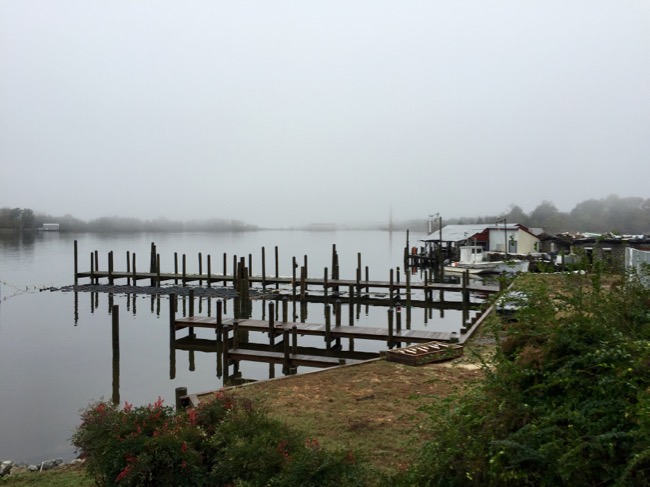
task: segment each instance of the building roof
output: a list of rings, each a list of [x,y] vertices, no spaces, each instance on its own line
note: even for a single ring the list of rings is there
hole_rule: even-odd
[[[451,242],[456,242],[470,239],[475,235],[481,233],[487,229],[504,230],[504,225],[491,223],[489,224],[475,224],[453,225],[448,225],[442,228],[442,241]],[[420,241],[440,241],[440,231],[436,230]],[[505,229],[513,231],[520,230],[521,226],[517,224],[506,224]]]

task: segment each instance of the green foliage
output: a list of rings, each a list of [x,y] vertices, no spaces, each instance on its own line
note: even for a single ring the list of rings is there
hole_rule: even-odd
[[[248,401],[236,399],[220,391],[212,400],[202,402],[198,408],[176,414],[171,408],[164,407],[160,400],[150,406],[134,408],[127,404],[121,409],[109,403],[101,402],[89,406],[82,414],[82,423],[73,437],[73,443],[87,458],[87,470],[101,486],[199,486],[204,485],[227,486],[295,486],[353,486],[364,485],[365,470],[349,452],[332,452],[321,448],[317,441],[301,434],[270,418]]]
[[[418,464],[394,482],[398,485],[526,485],[545,486],[568,485],[650,485],[650,354],[650,293],[632,280],[616,282],[609,289],[603,284],[606,276],[596,273],[589,276],[569,275],[553,279],[552,284],[530,275],[520,288],[529,296],[528,305],[519,312],[517,321],[497,326],[494,331],[500,345],[483,384],[466,395],[449,402],[447,412],[434,414],[434,440],[427,445]]]

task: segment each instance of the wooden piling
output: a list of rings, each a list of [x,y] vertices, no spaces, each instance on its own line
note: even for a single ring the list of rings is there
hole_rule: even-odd
[[[224,251],[223,256],[223,273],[224,279],[227,274],[227,255]],[[224,287],[226,285],[227,281],[224,280],[223,283]]]
[[[348,304],[349,312],[349,326],[353,326],[354,324],[354,287],[353,285],[349,285],[348,294],[349,292],[349,306]]]
[[[341,324],[341,301],[342,300],[338,299],[335,302],[335,326],[340,328]]]
[[[291,365],[290,353],[289,330],[284,328],[283,333],[283,341],[284,363],[284,373],[287,375]]]
[[[178,277],[177,279],[178,273],[178,253],[176,252],[174,252],[174,272],[175,276],[176,276],[174,280],[175,284],[178,284]]]
[[[392,347],[394,340],[394,332],[393,328],[394,314],[394,310],[392,307],[387,310],[388,324],[388,340],[387,344],[389,348],[393,348]]]
[[[160,287],[161,283],[160,258],[160,254],[156,254],[156,286]]]
[[[262,269],[262,286],[265,291],[266,288],[266,264],[265,251],[265,247],[261,248]]]
[[[108,256],[108,279],[110,285],[114,284],[113,271],[113,251],[109,251]]]
[[[365,268],[365,273],[366,291],[367,295],[369,295],[369,268],[367,265]]]
[[[130,261],[130,251],[127,250],[126,253],[126,270],[127,274],[130,274],[131,270]],[[127,285],[131,285],[131,279],[129,276],[127,279]]]
[[[216,303],[216,337],[217,341],[221,341],[221,337],[223,326],[223,302],[219,299]]]
[[[233,287],[234,289],[238,289],[238,283],[239,275],[238,270],[239,272],[238,265],[238,259],[237,255],[233,255],[233,260],[232,264],[233,268]]]
[[[200,251],[198,254],[198,261],[199,285],[200,287],[202,284],[202,262],[203,264],[202,254]]]
[[[326,328],[325,335],[326,349],[329,350],[331,349],[331,314],[330,308],[332,307],[328,304],[325,304],[324,310],[325,318],[325,324]]]
[[[228,327],[223,326],[222,331],[222,350],[223,366],[224,376],[227,377],[229,372],[229,358],[228,356],[229,348]]]
[[[74,240],[74,247],[73,245],[74,251],[74,282],[76,286],[78,283],[78,244],[77,240]]]
[[[279,288],[279,284],[277,280],[279,277],[279,257],[278,246],[275,246],[275,273],[276,281],[275,288],[277,289]]]
[[[237,321],[233,321],[233,349],[235,350],[239,349],[239,325]]]
[[[269,344],[272,348],[275,344],[275,316],[274,303],[270,301],[269,306]]]
[[[186,284],[186,255],[184,254],[182,254],[182,286],[185,286]]]
[[[291,330],[292,338],[292,351],[293,355],[297,355],[298,349],[298,339],[297,326],[295,325],[294,324]]]
[[[183,398],[187,396],[187,388],[185,387],[177,387],[175,390],[175,406],[177,411],[184,409]]]
[[[307,295],[306,282],[306,275],[307,271],[306,267],[302,266],[300,270],[300,299],[304,301]]]
[[[212,280],[211,275],[211,256],[209,253],[207,256],[207,287],[210,288],[211,288],[211,284]]]
[[[285,324],[288,320],[288,298],[285,296],[282,301],[282,320]]]

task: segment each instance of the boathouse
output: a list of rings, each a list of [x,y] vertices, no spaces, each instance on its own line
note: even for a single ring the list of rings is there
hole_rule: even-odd
[[[424,246],[422,252],[433,255],[438,246],[442,247],[444,255],[450,258],[457,258],[460,246],[472,245],[481,247],[488,252],[503,252],[507,249],[507,254],[529,254],[539,252],[540,238],[529,229],[521,224],[476,224],[448,225],[439,230],[434,231],[422,240]]]

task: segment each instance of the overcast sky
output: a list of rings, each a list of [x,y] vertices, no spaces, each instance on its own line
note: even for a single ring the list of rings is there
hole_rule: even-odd
[[[177,219],[233,218],[264,226],[286,226],[311,222],[387,221],[391,207],[394,219],[419,218],[439,211],[445,218],[501,213],[515,202],[528,213],[544,200],[550,200],[563,212],[582,200],[610,195],[650,197],[650,2],[643,0],[578,0],[274,1],[0,0],[0,207],[25,207],[55,215],[71,214],[83,219],[112,215]]]

